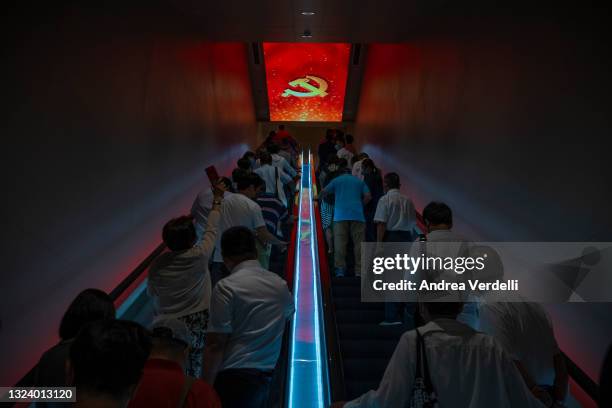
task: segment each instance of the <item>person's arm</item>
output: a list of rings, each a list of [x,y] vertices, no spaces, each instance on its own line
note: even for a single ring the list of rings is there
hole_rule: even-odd
[[[369,191],[363,195],[363,204],[365,205],[369,203],[371,201],[372,197],[370,192]]]
[[[223,361],[224,353],[225,348],[229,340],[229,334],[209,332],[206,336],[206,343],[204,352],[203,373],[203,379],[210,384],[213,384]]]
[[[293,179],[297,176],[297,171],[291,166],[287,160],[283,158],[282,161],[282,166],[284,167],[281,169]]]
[[[566,400],[567,394],[569,377],[565,359],[561,353],[557,353],[553,358],[555,372],[555,376],[553,390],[553,398],[558,402]]]
[[[269,232],[266,225],[256,228],[256,234],[258,239],[259,239],[264,243],[283,247],[287,246],[287,242],[283,241],[279,239]]]
[[[366,183],[364,182],[362,182],[363,184],[362,188],[363,204],[366,205],[372,198],[371,193]]]
[[[214,193],[212,207],[208,216],[206,228],[201,241],[196,248],[201,255],[210,258],[215,247],[218,233],[218,226],[220,219],[220,210],[222,202],[226,189],[223,183],[219,182],[213,191]]]
[[[339,406],[347,408],[402,407],[408,406],[414,384],[414,378],[416,359],[416,334],[413,330],[404,334],[400,340],[388,364],[383,377],[377,390],[371,390],[356,399]]]
[[[382,222],[378,222],[376,223],[377,229],[377,242],[383,242],[384,236],[386,232],[386,224]]]

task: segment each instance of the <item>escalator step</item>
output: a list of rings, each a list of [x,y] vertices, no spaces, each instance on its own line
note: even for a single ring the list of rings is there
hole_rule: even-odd
[[[389,360],[398,342],[398,339],[382,340],[345,340],[341,339],[340,342],[342,357],[343,359],[360,358],[379,358]]]
[[[360,278],[352,277],[344,277],[340,278],[332,278],[332,286],[335,287],[344,287],[348,286],[353,287],[359,287],[361,286],[361,282]]]
[[[338,297],[334,297],[335,310],[351,309],[356,310],[384,310],[384,303],[371,303],[361,302],[360,298],[350,297]]]
[[[336,310],[336,320],[338,324],[353,323],[359,323],[364,324],[368,323],[373,324],[377,324],[384,320],[384,310],[361,310],[345,309],[343,310]]]
[[[345,382],[346,394],[346,399],[351,400],[356,398],[368,391],[377,389],[380,382],[372,380],[361,380],[359,381],[349,381]]]
[[[342,297],[349,298],[361,299],[361,288],[358,286],[336,286],[332,288],[332,292],[334,297]]]
[[[405,331],[405,329],[402,325],[392,326],[367,325],[361,324],[347,323],[347,324],[338,324],[339,337],[346,340],[353,339],[395,340],[397,341]]]
[[[379,382],[383,375],[388,363],[388,359],[380,359],[374,358],[370,359],[357,358],[353,359],[345,359],[344,364],[345,381],[363,381],[361,380],[375,381]]]

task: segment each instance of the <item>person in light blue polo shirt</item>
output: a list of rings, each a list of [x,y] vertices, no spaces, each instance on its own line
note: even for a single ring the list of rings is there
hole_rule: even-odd
[[[335,274],[337,277],[344,276],[346,272],[346,254],[350,235],[354,244],[355,266],[355,275],[359,277],[361,269],[361,244],[364,240],[365,234],[365,218],[363,209],[363,205],[368,203],[372,197],[366,184],[346,170],[346,173],[337,177],[324,188],[321,193],[322,195],[331,194],[335,195],[333,224],[334,246],[334,254]]]

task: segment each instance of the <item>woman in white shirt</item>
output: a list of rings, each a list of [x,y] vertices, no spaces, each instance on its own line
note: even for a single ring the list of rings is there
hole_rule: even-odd
[[[197,238],[192,216],[183,216],[170,220],[163,228],[163,240],[170,251],[163,253],[152,264],[149,271],[147,292],[153,299],[155,318],[176,318],[183,321],[191,331],[192,345],[187,370],[187,374],[197,378],[201,376],[202,360],[211,294],[211,282],[208,264],[216,243],[221,204],[225,187],[221,182],[214,189],[213,205],[208,216],[206,229],[200,242],[196,244]]]

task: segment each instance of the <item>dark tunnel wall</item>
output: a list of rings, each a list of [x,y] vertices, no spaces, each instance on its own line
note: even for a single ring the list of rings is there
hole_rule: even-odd
[[[11,49],[6,49],[3,62],[8,84],[4,94],[2,131],[5,181],[4,194],[3,246],[9,260],[2,273],[0,352],[0,385],[11,385],[35,363],[43,350],[57,341],[58,321],[68,304],[81,289],[95,286],[109,291],[161,241],[161,227],[168,218],[187,212],[197,191],[207,184],[204,167],[212,163],[227,174],[240,152],[254,140],[256,131],[244,44],[235,43],[209,43],[181,35],[165,18],[162,23],[149,16],[108,13],[99,18],[100,13],[71,10],[60,17],[18,21]]]
[[[598,27],[539,22],[535,24],[473,26],[459,34],[412,41],[402,44],[369,46],[355,134],[383,170],[400,172],[404,188],[414,199],[420,210],[429,200],[442,200],[451,205],[456,215],[456,228],[475,240],[574,241],[612,241],[612,213],[608,210],[612,198],[609,141],[611,130],[610,93],[611,89],[609,48],[597,31]],[[562,346],[596,379],[603,355],[612,337],[611,307],[607,304],[570,305],[550,305]]]

